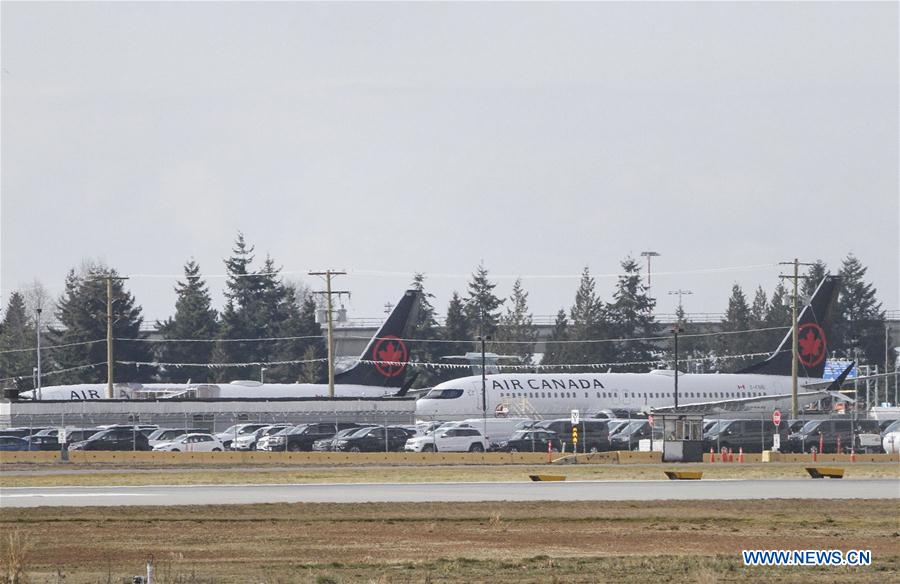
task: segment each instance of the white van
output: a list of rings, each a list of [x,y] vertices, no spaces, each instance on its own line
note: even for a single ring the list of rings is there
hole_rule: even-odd
[[[441,428],[449,427],[451,425],[458,427],[469,427],[478,429],[484,436],[489,445],[495,446],[504,441],[508,440],[511,435],[517,430],[516,426],[523,422],[532,420],[525,418],[471,418],[461,421],[451,422]]]

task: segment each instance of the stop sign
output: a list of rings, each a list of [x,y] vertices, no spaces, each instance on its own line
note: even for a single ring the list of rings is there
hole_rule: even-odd
[[[776,427],[780,425],[781,419],[781,414],[780,410],[775,410],[772,415],[772,420]]]

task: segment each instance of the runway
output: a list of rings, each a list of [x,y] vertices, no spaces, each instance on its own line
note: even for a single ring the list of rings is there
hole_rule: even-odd
[[[268,503],[453,502],[502,501],[626,501],[675,500],[826,499],[900,499],[900,481],[895,479],[857,480],[800,480],[609,481],[535,482],[404,483],[231,485],[68,487],[28,487],[0,489],[0,508],[49,506],[70,507],[99,506],[141,506],[222,505]]]

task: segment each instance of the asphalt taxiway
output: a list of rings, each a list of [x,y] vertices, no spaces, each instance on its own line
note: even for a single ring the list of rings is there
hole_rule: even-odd
[[[32,487],[0,488],[0,508],[52,506],[67,507],[102,506],[154,506],[277,503],[449,502],[508,501],[605,501],[800,499],[900,499],[900,481],[892,479],[852,480],[807,479],[803,480],[601,481],[539,482],[378,483],[228,485],[150,486]]]

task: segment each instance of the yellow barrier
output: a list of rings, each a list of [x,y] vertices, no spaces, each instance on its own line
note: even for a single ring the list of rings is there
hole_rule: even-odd
[[[854,462],[851,458],[855,458],[855,462],[871,462],[877,463],[896,462],[900,462],[900,453],[886,454],[858,454],[854,455],[846,454],[817,454],[815,461],[812,454],[802,454],[771,452],[768,451],[763,454],[763,462],[778,462],[801,463],[824,462],[836,462],[849,463]]]
[[[702,471],[664,471],[664,474],[671,480],[702,480]]]
[[[548,481],[566,481],[566,475],[529,475],[530,479],[535,482]]]
[[[813,479],[829,478],[840,479],[844,477],[844,469],[836,467],[806,467],[806,470]]]

